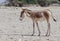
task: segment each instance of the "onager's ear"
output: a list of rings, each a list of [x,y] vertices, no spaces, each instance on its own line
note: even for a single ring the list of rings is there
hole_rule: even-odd
[[[30,17],[29,13],[28,15],[27,13],[26,16]]]

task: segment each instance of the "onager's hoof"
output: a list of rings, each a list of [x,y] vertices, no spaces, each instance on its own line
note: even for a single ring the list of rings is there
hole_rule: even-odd
[[[44,35],[49,37],[51,35],[46,35],[48,34]]]
[[[40,35],[41,34],[37,35],[40,36]]]
[[[33,36],[34,36],[34,34],[30,35]]]

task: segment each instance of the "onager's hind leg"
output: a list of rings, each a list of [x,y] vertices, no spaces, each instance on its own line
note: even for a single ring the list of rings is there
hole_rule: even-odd
[[[50,36],[50,27],[49,18],[50,18],[48,13],[46,12],[44,12],[44,16],[46,19],[48,26],[48,27],[47,31],[46,36]]]
[[[36,23],[39,33],[38,36],[40,36],[40,31],[39,26],[37,20]]]
[[[46,36],[50,36],[50,26],[49,19],[47,20],[48,26],[48,27],[47,31]]]

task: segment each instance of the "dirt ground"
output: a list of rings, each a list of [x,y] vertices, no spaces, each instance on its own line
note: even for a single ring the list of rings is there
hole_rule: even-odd
[[[20,8],[22,7],[10,7],[0,6],[0,41],[60,41],[60,6],[56,6],[42,7],[37,6],[39,7],[36,7],[35,6],[33,7],[34,6],[28,7],[24,7]],[[39,22],[40,32],[41,30],[41,36],[37,36],[38,35],[38,31],[36,25],[35,28],[35,34],[36,36],[21,36],[24,35],[31,35],[32,33],[33,28],[32,25],[32,20],[29,18],[25,16],[26,17],[22,20],[24,21],[21,21],[19,20],[20,14],[22,8],[23,8],[27,8],[34,11],[35,10],[36,11],[40,11],[46,9],[50,9],[54,17],[57,21],[58,22],[54,22],[52,18],[50,18],[51,30],[51,35],[48,37],[44,36],[46,33],[47,29],[47,25],[46,21],[43,21]]]

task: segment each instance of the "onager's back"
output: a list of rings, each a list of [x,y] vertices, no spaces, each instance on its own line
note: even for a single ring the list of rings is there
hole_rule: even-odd
[[[37,19],[37,21],[41,21],[39,20],[43,19],[49,20],[50,16],[51,18],[51,15],[54,20],[55,21],[57,21],[53,18],[52,14],[49,9],[45,9],[47,10],[38,11],[34,12],[36,11],[27,11],[27,12],[30,16],[32,18]]]

